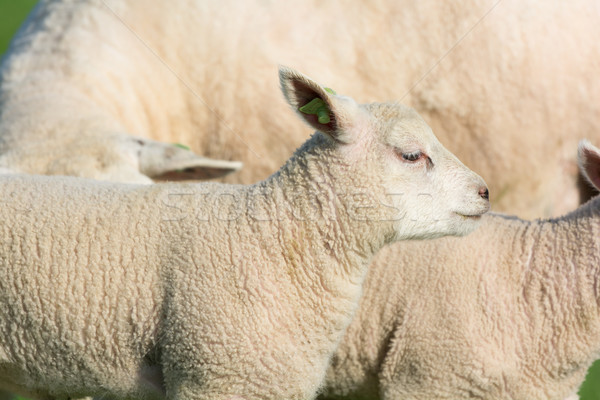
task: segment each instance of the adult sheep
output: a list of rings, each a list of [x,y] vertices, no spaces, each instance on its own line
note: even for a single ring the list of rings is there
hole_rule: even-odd
[[[351,98],[332,94],[301,74],[282,68],[279,77],[288,102],[317,131],[276,174],[255,185],[197,184],[127,185],[66,177],[8,176],[0,178],[0,380],[2,387],[46,399],[107,395],[112,398],[181,399],[309,399],[314,396],[324,376],[330,358],[354,312],[371,257],[385,244],[398,240],[470,233],[489,206],[487,191],[482,179],[463,165],[439,143],[425,122],[412,109],[391,103],[356,104]],[[310,110],[315,101],[326,109],[325,116]]]
[[[413,399],[546,400],[577,399],[577,391],[591,363],[600,356],[600,195],[576,210],[558,219],[527,221],[498,214],[486,215],[476,234],[458,240],[442,239],[417,243],[396,244],[381,251],[370,269],[360,307],[337,351],[327,378],[330,393],[323,398]],[[600,190],[600,149],[583,142],[579,152],[583,171],[596,188]]]
[[[334,87],[343,85],[348,94],[368,100],[397,98],[399,93],[407,93],[403,101],[415,108],[462,160],[485,177],[495,195],[495,210],[514,212],[526,218],[562,214],[578,205],[576,162],[570,151],[582,136],[600,141],[600,80],[593,79],[600,66],[600,8],[596,0],[540,2],[536,0],[420,1],[375,0],[368,3],[308,0],[295,3],[291,12],[287,3],[259,1],[145,0],[42,0],[12,44],[0,71],[0,166],[38,173],[84,173],[77,163],[98,158],[92,145],[82,136],[103,137],[107,147],[114,131],[170,142],[184,143],[209,157],[241,160],[249,167],[227,181],[250,183],[272,174],[304,139],[306,130],[294,126],[276,98],[271,71],[278,62],[309,71],[317,65],[323,81]],[[47,160],[50,147],[61,162],[52,169],[37,160]],[[62,137],[82,139],[67,144]]]

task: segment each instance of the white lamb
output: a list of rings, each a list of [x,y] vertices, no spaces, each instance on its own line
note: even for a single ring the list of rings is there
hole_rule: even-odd
[[[367,8],[363,2],[304,0],[293,3],[257,0],[169,0],[42,0],[13,43],[0,71],[0,154],[15,154],[10,160],[0,158],[0,167],[14,167],[29,172],[83,174],[87,169],[77,165],[97,156],[84,153],[94,147],[83,138],[103,136],[106,147],[115,131],[167,142],[185,143],[206,156],[243,161],[248,167],[226,180],[230,182],[252,183],[273,173],[306,138],[306,129],[295,125],[277,97],[273,66],[280,62],[309,72],[318,65],[320,77],[332,87],[343,86],[346,93],[365,100],[394,99],[406,93],[404,102],[416,109],[457,156],[491,183],[495,210],[507,211],[528,218],[561,214],[579,205],[576,187],[577,167],[571,150],[582,135],[600,141],[600,80],[588,78],[597,74],[600,54],[600,6],[597,0],[550,1],[516,0],[372,0]],[[62,163],[49,169],[44,162],[51,147]],[[75,151],[70,150],[72,138],[79,138]]]
[[[59,398],[107,395],[114,398],[181,399],[311,399],[317,392],[330,358],[354,312],[370,259],[384,244],[407,238],[426,238],[449,234],[466,234],[474,229],[481,214],[488,210],[487,190],[481,178],[465,167],[439,143],[427,125],[413,110],[393,103],[358,105],[350,98],[331,94],[308,78],[284,68],[279,77],[288,102],[317,131],[276,174],[255,185],[189,184],[127,185],[66,177],[8,176],[0,178],[0,380],[6,389],[44,398]],[[308,105],[320,102],[315,112]]]
[[[328,395],[323,398],[413,399],[548,400],[577,399],[576,393],[591,363],[600,357],[600,195],[573,212],[557,219],[530,222],[498,214],[487,215],[475,234],[459,239],[452,238],[421,242],[396,244],[381,250],[370,268],[359,309],[335,356],[327,377]],[[579,152],[582,170],[596,188],[600,188],[600,149],[582,141]]]

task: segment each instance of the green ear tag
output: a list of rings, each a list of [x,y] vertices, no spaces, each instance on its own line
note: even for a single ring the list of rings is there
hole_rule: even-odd
[[[191,150],[190,147],[187,146],[179,143],[173,143],[174,146],[185,150]]]
[[[320,98],[314,98],[310,102],[299,108],[299,111],[303,113],[308,114],[316,115],[320,124],[326,124],[330,122],[330,110],[327,104]],[[333,89],[325,87],[324,90],[328,92],[335,95],[336,93]]]
[[[319,98],[315,98],[305,105],[299,108],[299,111],[306,114],[310,114],[317,115],[319,123],[326,124],[330,122],[329,109],[327,105],[323,100]]]

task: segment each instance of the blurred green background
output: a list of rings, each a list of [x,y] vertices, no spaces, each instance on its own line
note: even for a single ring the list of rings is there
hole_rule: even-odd
[[[10,40],[29,12],[37,2],[37,0],[0,0],[0,57],[6,50]]]
[[[589,371],[588,376],[586,380],[580,389],[579,393],[581,400],[600,400],[600,361],[596,361]]]
[[[31,9],[36,4],[37,0],[0,0],[0,58],[8,47],[10,40]],[[597,361],[592,367],[585,382],[582,386],[580,392],[580,400],[600,400],[600,361]]]

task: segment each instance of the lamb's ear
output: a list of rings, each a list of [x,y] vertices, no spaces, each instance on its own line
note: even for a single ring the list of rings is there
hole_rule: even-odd
[[[335,94],[333,90],[325,88],[306,76],[292,69],[280,65],[279,70],[280,84],[286,100],[305,122],[315,129],[328,135],[341,143],[352,143],[356,136],[356,128],[360,114],[360,108],[354,100],[348,97]]]
[[[600,149],[594,146],[587,140],[582,140],[579,142],[578,153],[578,160],[580,172],[597,190],[600,190]]]
[[[203,180],[215,178],[225,175],[238,170],[242,167],[242,162],[212,159],[200,156],[191,151],[185,146],[160,142],[141,138],[133,139],[134,145],[138,146],[137,154],[139,163],[139,169],[141,173],[155,180]]]

